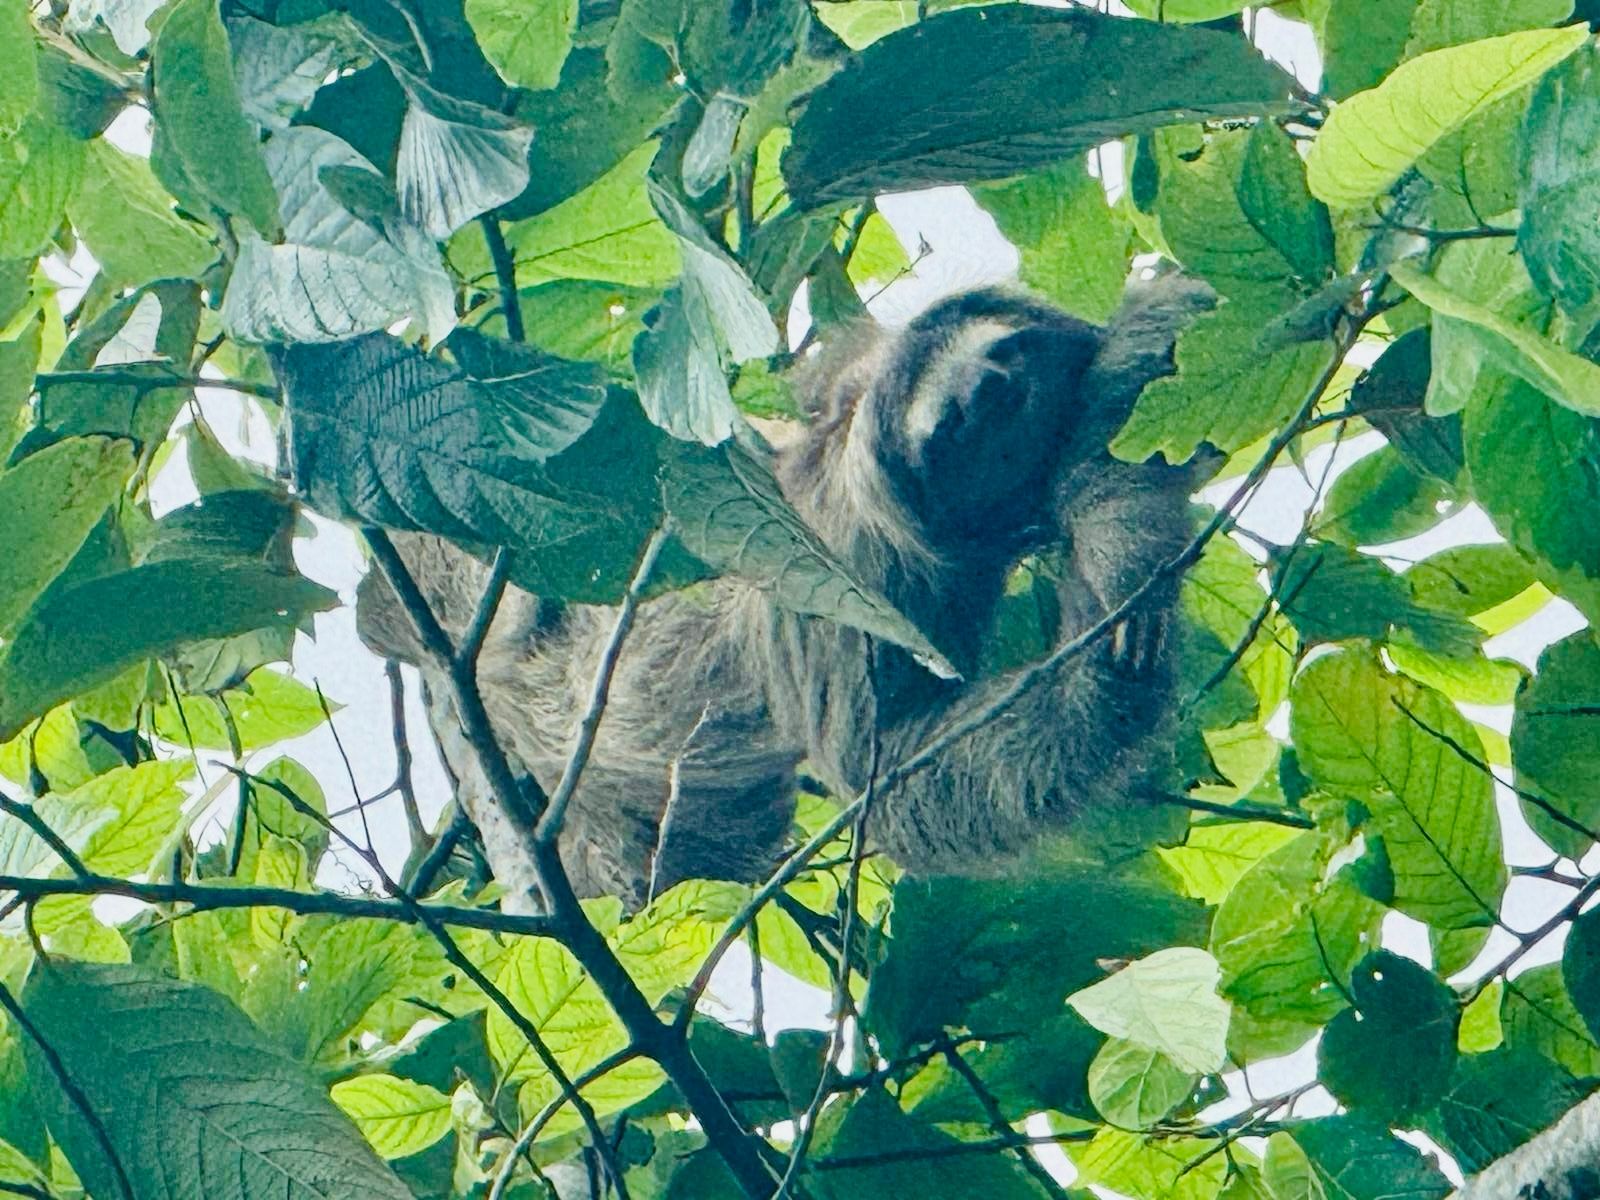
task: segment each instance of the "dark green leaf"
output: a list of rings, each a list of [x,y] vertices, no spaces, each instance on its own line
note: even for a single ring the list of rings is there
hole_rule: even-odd
[[[1427,328],[1411,331],[1391,344],[1352,389],[1349,406],[1381,433],[1414,470],[1453,484],[1459,476],[1464,464],[1460,418],[1455,414],[1429,418],[1423,411],[1433,363],[1431,339]]]
[[[258,564],[201,558],[167,560],[116,571],[74,585],[52,589],[17,628],[13,639],[0,654],[0,741],[12,737],[21,726],[58,703],[113,678],[126,668],[190,641],[227,636],[272,625],[297,626],[308,613],[333,607],[337,596],[311,581]]]
[[[955,674],[941,652],[881,595],[862,584],[802,521],[783,497],[765,459],[758,451],[732,438],[718,448],[673,441],[663,451],[665,504],[678,536],[689,552],[719,571],[734,573],[757,584],[779,605],[795,613],[826,617],[907,648],[936,673]]]
[[[1502,1048],[1487,1053],[1460,1056],[1448,1094],[1440,1101],[1436,1118],[1428,1123],[1465,1173],[1474,1175],[1549,1127],[1582,1099],[1586,1092],[1563,1068],[1542,1055],[1524,1049]]]
[[[560,361],[529,348],[472,335],[455,342],[461,361],[426,355],[385,334],[328,345],[290,347],[276,354],[291,410],[294,471],[310,503],[322,511],[400,529],[420,529],[518,552],[520,577],[542,593],[597,600],[615,599],[627,581],[658,504],[651,436],[630,396],[607,396],[596,368]]]
[[[1600,834],[1600,798],[1594,786],[1595,772],[1600,766],[1600,648],[1586,632],[1556,642],[1541,654],[1537,672],[1518,695],[1511,733],[1511,745],[1523,811],[1536,833],[1564,856],[1582,857]]]
[[[312,1200],[334,1194],[360,1195],[380,1200],[409,1200],[409,1194],[326,1097],[326,1090],[294,1062],[276,1051],[235,1007],[208,989],[150,975],[134,967],[60,963],[37,969],[23,998],[31,1019],[58,1061],[51,1065],[33,1043],[28,1046],[30,1081],[45,1106],[51,1128],[78,1174],[97,1196],[169,1197],[184,1194],[179,1181],[216,1180],[213,1193],[239,1199]],[[63,1094],[57,1069],[73,1082],[77,1096]]]
[[[1354,1006],[1339,1013],[1329,1024],[1318,1047],[1318,1078],[1342,1104],[1382,1122],[1404,1124],[1422,1115],[1443,1095],[1456,1063],[1459,1010],[1452,992],[1427,969],[1387,951],[1375,951],[1362,960],[1350,977]]]
[[[959,9],[884,38],[862,51],[814,94],[795,129],[794,143],[784,161],[784,175],[795,203],[802,207],[856,201],[883,192],[1002,178],[1061,159],[1109,140],[1203,117],[1251,116],[1288,111],[1292,80],[1237,37],[1208,30],[1113,18],[1082,9],[1059,10],[1019,5]]]
[[[1452,1191],[1450,1183],[1434,1164],[1413,1146],[1390,1135],[1388,1129],[1366,1117],[1336,1116],[1310,1122],[1296,1127],[1291,1134],[1308,1159],[1328,1200],[1441,1200]]]
[[[887,957],[873,974],[863,1017],[868,1029],[881,1040],[890,1058],[939,1035],[948,1027],[966,1027],[989,1033],[1022,1033],[1044,1018],[1060,1015],[1065,995],[1102,977],[1102,961],[1141,956],[1172,945],[1197,945],[1206,935],[1203,908],[1152,882],[1086,868],[1037,870],[1025,882],[993,880],[906,879],[895,890],[894,938]],[[1040,939],[1034,935],[1040,923],[1064,912],[1076,913],[1071,939]]]

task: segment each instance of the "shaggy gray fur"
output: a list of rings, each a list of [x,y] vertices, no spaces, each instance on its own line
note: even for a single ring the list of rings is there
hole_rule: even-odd
[[[1069,546],[1059,591],[1063,638],[1083,630],[1133,592],[1186,542],[1192,468],[1118,462],[1104,449],[1146,382],[1171,370],[1171,346],[1180,324],[1213,301],[1204,287],[1173,278],[1135,287],[1121,313],[1102,331],[1017,294],[987,289],[942,301],[898,333],[848,336],[795,373],[814,418],[806,435],[777,458],[785,496],[837,554],[916,622],[963,672],[972,673],[1008,571],[1021,556],[1052,544]],[[867,781],[874,729],[883,765],[905,760],[945,721],[987,707],[1005,679],[938,680],[896,647],[868,644],[856,631],[779,610],[748,583],[724,579],[644,604],[616,672],[609,705],[563,832],[563,855],[581,894],[618,894],[636,904],[684,877],[756,879],[770,870],[790,828],[796,767],[802,760],[836,794],[852,797]],[[1137,802],[1172,708],[1172,668],[1163,631],[1176,598],[1176,582],[1162,588],[1129,620],[877,802],[870,829],[884,849],[911,871],[972,874],[1001,871],[1045,832],[1090,804]],[[482,652],[479,680],[491,721],[516,765],[550,789],[563,772],[615,612],[572,604],[542,622],[537,599],[511,589]],[[469,620],[487,572],[475,558],[431,535],[398,535],[395,540],[446,629],[458,636]],[[379,652],[416,663],[421,656],[408,620],[377,575],[368,575],[357,609],[362,637]],[[458,738],[438,730],[458,777],[470,775]],[[430,678],[435,727],[454,719]],[[522,873],[490,857],[498,875]]]

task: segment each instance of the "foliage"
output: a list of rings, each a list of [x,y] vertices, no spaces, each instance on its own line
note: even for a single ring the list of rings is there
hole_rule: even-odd
[[[1137,0],[1136,17],[982,0],[267,0],[0,0],[0,1130],[0,1191],[55,1200],[274,1196],[707,1198],[790,1195],[1067,1196],[1037,1144],[1064,1148],[1080,1186],[1147,1200],[1363,1200],[1448,1193],[1440,1162],[1396,1133],[1421,1131],[1462,1170],[1482,1170],[1557,1119],[1600,1079],[1600,920],[1593,912],[1600,651],[1586,628],[1547,647],[1532,673],[1485,646],[1557,598],[1600,618],[1600,52],[1566,0],[1307,0],[1275,8],[1314,36],[1326,74],[1319,94],[1264,58],[1231,0]],[[510,579],[553,600],[619,603],[645,547],[663,542],[659,587],[737,572],[795,611],[854,626],[947,669],[930,637],[858,579],[788,507],[746,416],[792,417],[781,337],[803,296],[822,340],[914,265],[875,205],[888,192],[965,185],[1020,253],[1022,281],[1073,314],[1108,319],[1136,255],[1158,255],[1214,287],[1219,303],[1181,335],[1173,374],[1147,388],[1111,448],[1125,458],[1207,459],[1231,496],[1184,563],[1182,794],[1095,818],[1015,879],[915,880],[866,855],[846,797],[801,799],[806,852],[768,889],[690,880],[636,913],[547,887],[548,911],[528,917],[486,877],[464,817],[412,826],[411,860],[396,880],[330,810],[331,791],[282,744],[323,728],[338,708],[280,664],[342,596],[301,574],[294,551],[313,514],[356,526],[381,558],[385,530],[429,530],[505,560]],[[745,1027],[700,1004],[713,965],[746,935],[757,961],[831,994],[835,1031]],[[987,660],[1040,659],[1055,638],[1043,559],[1018,567]],[[1314,492],[1298,534],[1268,544],[1229,525],[1270,471],[1304,473]],[[1512,835],[1543,840],[1561,905],[1531,934],[1507,919]],[[271,428],[284,446],[277,474],[225,449],[196,396]],[[1423,534],[1476,505],[1501,539],[1410,559],[1373,548]],[[1316,1043],[1314,1080],[1246,1100],[1236,1072]],[[1313,452],[1362,435],[1369,453],[1330,484]],[[492,741],[476,748],[497,797],[523,794]],[[1535,943],[1571,924],[1563,961],[1522,970]],[[1426,927],[1426,951],[1397,954],[1394,914]],[[1495,781],[1510,785],[1532,832],[1507,829]],[[93,278],[69,296],[59,281],[90,258]]]

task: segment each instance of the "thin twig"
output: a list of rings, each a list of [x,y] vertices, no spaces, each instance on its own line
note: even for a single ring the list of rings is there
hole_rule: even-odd
[[[458,804],[453,807],[449,820],[409,878],[402,878],[403,885],[415,896],[423,896],[431,891],[434,880],[447,863],[459,842],[472,828],[471,819]]]
[[[133,387],[141,392],[169,388],[214,388],[282,402],[282,390],[276,386],[243,379],[208,379],[164,367],[160,364],[144,364],[145,369],[140,371],[112,368],[99,368],[45,372],[35,376],[35,387],[39,389],[68,384],[90,384]]]
[[[849,981],[852,973],[849,953],[858,903],[861,870],[866,844],[866,828],[874,799],[881,741],[875,729],[871,739],[867,781],[853,831],[851,862],[843,897],[845,906],[841,920],[841,948],[834,976],[834,1020],[828,1048],[816,1086],[798,1127],[798,1132],[774,1200],[784,1200],[804,1166],[821,1112],[829,1097],[829,1086],[844,1048],[845,1029],[850,1003]],[[873,655],[872,638],[864,639],[864,653],[869,665]]]
[[[328,892],[304,892],[270,886],[140,882],[117,877],[92,873],[66,878],[0,875],[0,890],[31,901],[60,896],[114,895],[152,905],[186,905],[195,912],[274,907],[300,915],[329,915],[350,918],[369,918],[405,924],[420,924],[422,916],[448,926],[523,936],[552,936],[552,924],[548,916],[504,913],[496,910],[444,904],[419,904],[421,915],[400,901]]]
[[[260,779],[259,783],[281,794],[299,813],[319,823],[365,861],[382,883],[419,920],[443,950],[448,960],[482,991],[520,1033],[559,1088],[562,1101],[570,1102],[585,1126],[619,1200],[629,1200],[622,1169],[591,1105],[581,1094],[543,1038],[537,1027],[462,950],[442,923],[432,918],[428,910],[390,877],[374,849],[362,847],[286,785],[274,780]]]
[[[509,581],[510,553],[504,546],[498,548],[491,563],[490,571],[472,618],[456,651],[456,657],[461,668],[475,673],[482,650]]]
[[[546,845],[553,844],[559,836],[564,817],[592,751],[599,726],[604,716],[615,671],[624,644],[633,624],[639,602],[667,539],[666,528],[657,528],[648,541],[620,606],[614,627],[603,650],[596,672],[588,705],[579,724],[577,739],[564,770],[535,831],[536,840]]]
[[[540,842],[532,833],[547,803],[543,790],[532,777],[517,778],[497,740],[472,671],[463,671],[446,636],[394,545],[381,530],[369,527],[364,531],[378,565],[408,613],[424,648],[439,666],[447,669],[463,732],[488,783],[494,803],[505,814],[523,852],[532,863],[554,928],[551,935],[561,941],[588,973],[637,1048],[660,1065],[683,1096],[710,1143],[726,1163],[742,1191],[753,1200],[767,1200],[776,1180],[756,1141],[742,1127],[684,1040],[658,1018],[654,1009],[581,906],[554,845]]]

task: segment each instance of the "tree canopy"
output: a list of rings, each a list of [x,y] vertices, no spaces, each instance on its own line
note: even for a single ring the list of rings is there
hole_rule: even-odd
[[[0,1192],[49,1200],[382,1198],[1130,1197],[1136,1200],[1422,1200],[1488,1168],[1483,1195],[1581,1195],[1583,1165],[1543,1154],[1537,1134],[1583,1108],[1600,1072],[1600,652],[1600,108],[1594,5],[1563,0],[1295,0],[1269,9],[1277,29],[1314,38],[1322,79],[1301,82],[1261,52],[1269,17],[1234,0],[1128,0],[1132,12],[953,0],[0,0]],[[548,843],[531,845],[544,903],[534,914],[488,873],[465,815],[421,818],[399,717],[396,784],[412,842],[404,866],[381,861],[343,778],[319,778],[279,745],[339,721],[336,703],[290,667],[296,639],[348,600],[295,566],[311,513],[350,525],[391,572],[390,531],[433,531],[494,557],[497,577],[558,600],[630,606],[646,591],[738,573],[795,611],[850,625],[939,664],[928,634],[856,579],[786,505],[748,431],[749,419],[800,420],[784,369],[917,264],[876,205],[885,194],[964,186],[1019,253],[1021,284],[1080,318],[1107,320],[1131,271],[1178,267],[1218,292],[1111,443],[1118,457],[1221,462],[1188,551],[1162,569],[1182,584],[1186,794],[1101,815],[1021,878],[917,880],[868,852],[865,797],[802,795],[793,853],[764,886],[690,880],[638,910],[574,896]],[[514,773],[472,700],[472,647],[445,644],[466,736],[498,803],[532,824],[553,800]],[[996,656],[1026,664],[1052,652],[1043,562],[1015,572],[994,630]],[[208,387],[280,440],[274,468],[229,450],[195,400]],[[761,1002],[779,974],[828,996],[830,1030],[778,1027]],[[1289,474],[1308,496],[1287,537],[1251,533],[1251,500]],[[704,1004],[713,969],[737,946],[751,965],[751,1012]],[[1524,664],[1505,651],[1559,608],[1579,627]],[[162,512],[151,488],[176,472],[197,498]],[[1461,513],[1486,516],[1494,537],[1454,537]]]

